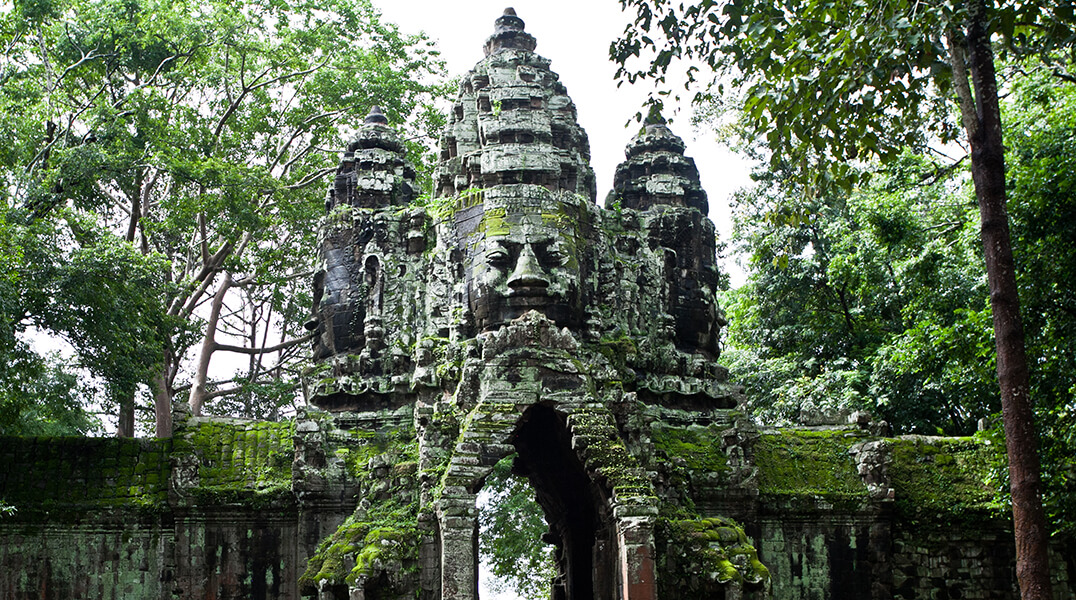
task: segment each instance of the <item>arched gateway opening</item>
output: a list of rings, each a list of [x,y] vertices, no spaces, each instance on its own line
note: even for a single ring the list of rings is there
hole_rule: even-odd
[[[554,548],[548,535],[549,527],[543,511],[536,501],[535,494],[526,478],[514,475],[511,471],[516,455],[512,454],[496,464],[484,483],[477,500],[479,527],[479,597],[485,600],[548,600],[555,577]]]
[[[516,451],[511,460],[511,474],[525,479],[525,486],[501,486],[515,495],[533,495],[544,516],[545,532],[528,531],[522,527],[514,529],[509,535],[531,535],[534,539],[520,540],[535,549],[544,543],[552,544],[555,567],[555,577],[545,583],[545,596],[556,600],[614,598],[613,557],[608,554],[614,543],[609,525],[608,502],[600,488],[587,473],[583,464],[572,447],[565,416],[557,413],[550,405],[536,404],[525,411],[509,440]],[[510,505],[518,510],[529,498],[502,498],[502,505]],[[521,514],[507,517],[516,518],[522,526],[527,516]]]

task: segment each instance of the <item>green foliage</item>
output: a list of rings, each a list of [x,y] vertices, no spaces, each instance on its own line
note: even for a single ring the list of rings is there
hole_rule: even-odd
[[[40,219],[26,225],[19,210],[9,206],[0,211],[0,227],[4,231],[0,264],[0,312],[6,325],[0,335],[0,432],[8,434],[64,435],[87,433],[101,426],[88,411],[99,391],[85,378],[84,371],[103,378],[114,401],[144,378],[164,337],[172,332],[157,293],[161,265],[157,257],[140,255],[111,235],[64,212],[71,227],[57,221]],[[42,356],[34,351],[25,336],[30,328],[54,332],[81,350],[71,361],[56,355]],[[73,239],[77,233],[81,246]]]
[[[906,153],[849,195],[835,190],[804,205],[794,185],[779,175],[763,179],[758,189],[740,194],[735,207],[734,241],[749,257],[750,278],[745,287],[727,294],[723,303],[729,319],[727,360],[735,379],[746,383],[754,412],[770,423],[794,423],[809,413],[835,414],[860,409],[874,410],[900,431],[971,433],[979,420],[997,411],[989,312],[983,305],[986,293],[976,226],[977,215],[960,180],[924,158]]]
[[[1050,75],[1041,72],[1018,81],[1006,112],[1009,124],[1008,184],[1012,190],[1010,208],[1022,312],[1025,323],[1033,399],[1039,426],[1045,495],[1048,514],[1057,528],[1076,532],[1076,424],[1076,353],[1072,352],[1076,331],[1076,164],[1076,90],[1071,85],[1059,87]]]
[[[104,378],[113,396],[131,397],[133,388],[163,381],[168,395],[185,386],[195,331],[206,333],[206,302],[228,280],[227,307],[214,322],[225,343],[245,347],[249,360],[236,378],[207,384],[221,411],[272,415],[295,398],[298,356],[310,303],[309,280],[317,219],[321,216],[324,178],[334,171],[336,150],[345,147],[349,127],[359,123],[371,105],[380,104],[404,133],[413,161],[428,165],[434,156],[423,143],[443,120],[428,102],[444,90],[426,82],[442,68],[428,40],[406,35],[383,21],[367,0],[159,2],[152,0],[27,0],[0,15],[0,36],[7,50],[0,60],[0,171],[5,229],[19,229],[0,264],[0,307],[19,331],[32,324],[71,341],[81,366]],[[271,357],[262,349],[296,339]],[[12,348],[14,332],[6,331],[3,347]],[[73,304],[70,310],[57,310],[63,304],[56,291]]]
[[[159,254],[143,254],[119,238],[106,232],[85,233],[80,246],[69,253],[62,265],[58,265],[49,310],[41,321],[42,327],[59,333],[78,350],[81,365],[107,382],[110,393],[116,403],[132,395],[136,386],[149,380],[161,364],[160,349],[182,336],[183,321],[168,315],[161,296],[169,289],[164,279],[168,264]]]
[[[8,352],[0,367],[0,435],[45,436],[84,435],[99,432],[101,425],[97,417],[90,412],[86,402],[97,390],[80,382],[71,365],[55,354],[42,356],[20,347]]]
[[[543,600],[549,598],[551,591],[551,582],[556,574],[552,546],[540,542],[548,527],[542,510],[535,499],[535,493],[525,479],[512,475],[510,471],[514,455],[500,461],[486,480],[482,494],[488,501],[479,510],[479,549],[483,562],[488,563],[492,574],[497,578],[490,582],[497,593],[513,593],[528,600]]]
[[[794,164],[797,177],[813,194],[836,182],[848,190],[862,175],[847,161],[875,157],[890,161],[907,149],[924,150],[933,140],[952,141],[960,132],[952,110],[953,85],[951,45],[963,43],[963,30],[976,3],[899,1],[880,3],[857,0],[796,0],[781,3],[753,0],[674,2],[667,0],[621,0],[621,6],[636,17],[610,49],[611,58],[620,65],[617,76],[628,83],[650,78],[662,86],[649,102],[657,106],[672,92],[668,74],[685,72],[693,101],[710,117],[730,109],[736,112],[744,140],[759,140],[769,153],[771,169]],[[985,22],[1006,43],[998,49],[1018,57],[1039,56],[1063,71],[1061,58],[1076,41],[1076,18],[1066,0],[1004,1],[986,4]]]

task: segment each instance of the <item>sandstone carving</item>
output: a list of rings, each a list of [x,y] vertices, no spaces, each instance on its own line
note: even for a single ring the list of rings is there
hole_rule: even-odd
[[[627,447],[632,435],[621,424],[650,411],[677,410],[702,423],[729,419],[741,396],[717,362],[723,315],[716,301],[715,235],[695,164],[684,155],[684,143],[657,119],[630,142],[605,207],[597,206],[587,136],[576,121],[574,104],[512,9],[499,18],[484,48],[486,57],[465,75],[443,136],[433,199],[413,204],[413,173],[379,110],[372,111],[345,154],[327,203],[315,289],[316,368],[308,375],[308,402],[338,415],[414,406],[421,499],[419,544],[427,549],[418,566],[434,589],[421,589],[429,598],[474,598],[476,494],[495,463],[514,454],[515,472],[528,478],[551,527],[546,539],[556,546],[558,576],[550,583],[554,599],[658,598],[657,566],[667,559],[655,535],[664,510],[686,519],[692,508],[659,498],[646,461]],[[732,562],[717,548],[696,558],[717,574],[711,584],[764,595],[768,576],[758,560]],[[322,593],[385,593],[376,567],[365,573],[324,578]],[[387,575],[401,594],[411,585]]]

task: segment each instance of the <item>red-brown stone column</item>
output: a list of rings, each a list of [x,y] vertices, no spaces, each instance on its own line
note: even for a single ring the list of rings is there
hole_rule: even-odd
[[[618,519],[617,530],[620,562],[619,569],[621,576],[621,600],[656,600],[657,596],[653,532],[653,519],[648,517],[628,517]]]

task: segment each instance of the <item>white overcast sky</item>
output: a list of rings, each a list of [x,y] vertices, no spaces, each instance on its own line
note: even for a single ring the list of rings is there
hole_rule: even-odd
[[[462,75],[483,58],[482,47],[485,40],[493,32],[494,22],[509,5],[526,24],[526,31],[537,38],[536,52],[551,60],[551,69],[558,74],[578,108],[578,118],[590,141],[593,167],[597,177],[598,202],[602,202],[611,187],[615,166],[624,159],[624,147],[639,128],[637,123],[627,124],[640,109],[650,88],[643,85],[616,87],[615,67],[608,58],[608,47],[630,20],[617,0],[437,0],[372,0],[386,20],[398,24],[404,33],[424,32],[437,43],[450,76]],[[730,231],[728,202],[732,191],[749,184],[750,164],[721,146],[710,131],[695,132],[689,122],[689,113],[684,111],[672,116],[671,129],[686,141],[686,154],[695,159],[709,198],[710,216],[717,226],[720,238],[727,241]],[[732,272],[734,286],[743,281],[737,269],[727,262],[724,268]]]

